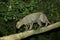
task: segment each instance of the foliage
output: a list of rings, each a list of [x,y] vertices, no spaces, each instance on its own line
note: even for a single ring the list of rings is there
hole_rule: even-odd
[[[16,28],[15,28],[16,22],[26,16],[26,15],[33,13],[33,12],[40,12],[41,11],[44,12],[47,16],[50,22],[53,23],[58,21],[60,21],[60,1],[59,0],[0,0],[0,34],[1,34],[1,36],[4,36],[4,35],[10,35],[10,34],[13,34],[16,33]],[[35,37],[30,38],[30,40],[35,40],[38,39],[38,40],[49,40],[47,37],[45,37],[46,35],[44,36],[43,34],[42,36],[41,35],[38,36],[38,38],[35,38]],[[20,29],[23,30],[23,29]],[[55,34],[58,35],[58,34]],[[49,34],[49,35],[51,35]],[[20,32],[20,31],[19,31]],[[58,32],[59,32],[59,31]],[[41,36],[41,37],[40,37]]]

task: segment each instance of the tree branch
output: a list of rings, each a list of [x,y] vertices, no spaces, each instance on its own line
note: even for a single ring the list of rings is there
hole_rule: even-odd
[[[18,39],[22,40],[20,39],[25,38],[32,35],[42,33],[56,28],[60,27],[60,22],[56,22],[56,23],[49,25],[50,26],[40,28],[40,29],[27,31],[16,34],[13,34],[8,36],[0,37],[0,40],[14,40]]]

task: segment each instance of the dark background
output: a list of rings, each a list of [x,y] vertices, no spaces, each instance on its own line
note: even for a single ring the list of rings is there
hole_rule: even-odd
[[[27,15],[32,13],[37,12],[43,11],[44,13],[45,14],[46,14],[50,22],[53,23],[60,21],[60,0],[0,0],[0,37],[8,35],[15,34],[16,32],[16,27],[15,26],[17,21],[21,19]],[[60,40],[60,28],[59,28],[52,30],[41,34],[35,35],[33,35],[24,39],[21,40]],[[17,31],[20,32],[21,32],[25,30],[23,26],[22,28]],[[37,27],[37,25],[35,25],[33,29]]]

